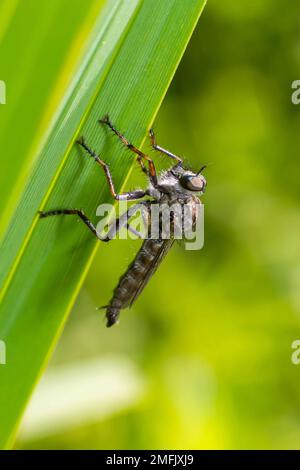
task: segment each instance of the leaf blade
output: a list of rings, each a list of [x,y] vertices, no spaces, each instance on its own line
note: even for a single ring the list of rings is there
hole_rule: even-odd
[[[5,430],[0,427],[0,446],[7,446],[16,430],[16,424],[34,385],[55,345],[97,247],[85,228],[68,220],[44,220],[32,219],[37,209],[46,206],[46,208],[84,206],[89,214],[94,213],[98,201],[110,201],[104,178],[73,144],[78,134],[84,134],[92,145],[111,162],[111,170],[116,179],[116,185],[119,190],[132,164],[132,159],[123,155],[117,142],[112,142],[111,138],[99,126],[98,119],[108,111],[120,129],[126,130],[127,134],[137,145],[141,145],[164,96],[204,5],[203,0],[190,0],[179,2],[174,0],[158,4],[151,2],[130,2],[133,10],[118,47],[114,47],[108,69],[101,77],[95,98],[78,110],[82,97],[76,94],[77,100],[72,102],[68,111],[69,117],[78,112],[75,128],[70,139],[70,133],[60,134],[64,116],[47,143],[43,156],[32,175],[30,186],[25,191],[21,207],[16,211],[15,224],[3,245],[7,254],[6,270],[2,269],[2,279],[7,279],[7,273],[11,273],[0,310],[0,337],[4,339],[10,352],[10,362],[4,367],[0,395],[0,403],[10,396],[12,405],[0,410],[0,423],[5,422]],[[118,15],[128,13],[128,3],[120,2],[120,9],[113,19],[114,28],[118,23]],[[42,183],[44,178],[47,189],[51,180],[50,190],[44,195],[36,181]],[[58,146],[53,146],[56,137],[64,150],[63,156],[57,157]],[[47,169],[50,163],[56,172],[49,175]],[[15,247],[13,256],[8,246]],[[104,186],[98,191],[99,181]],[[56,157],[55,164],[48,160]],[[12,386],[17,383],[17,387],[12,392]],[[95,67],[92,74],[98,74]],[[113,30],[114,38],[117,30]]]

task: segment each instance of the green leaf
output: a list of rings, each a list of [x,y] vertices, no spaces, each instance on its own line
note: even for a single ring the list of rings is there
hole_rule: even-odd
[[[204,0],[126,0],[115,0],[106,2],[92,35],[85,55],[62,101],[44,133],[39,149],[32,161],[26,184],[1,245],[1,267],[0,276],[2,299],[0,314],[0,339],[5,341],[7,350],[7,364],[0,367],[0,447],[7,447],[12,444],[21,415],[36,382],[43,370],[58,339],[97,248],[101,243],[94,239],[84,225],[67,217],[38,220],[37,210],[65,207],[81,207],[94,219],[95,209],[102,202],[112,202],[103,173],[73,142],[82,134],[109,164],[117,190],[121,189],[134,160],[130,153],[122,151],[119,142],[99,126],[98,119],[108,112],[112,120],[137,146],[141,146],[153,121],[205,3]]]

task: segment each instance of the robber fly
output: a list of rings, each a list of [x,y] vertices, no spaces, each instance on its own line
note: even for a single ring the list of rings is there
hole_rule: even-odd
[[[157,151],[170,157],[175,163],[169,170],[157,174],[153,160],[132,144],[116,129],[110,120],[108,114],[98,122],[107,126],[121,141],[128,149],[137,155],[137,161],[143,171],[147,176],[149,183],[147,190],[138,189],[120,194],[116,193],[112,177],[108,165],[88,146],[83,137],[76,142],[103,168],[110,191],[114,199],[120,201],[125,200],[130,201],[144,199],[135,206],[141,206],[150,215],[151,205],[164,203],[170,205],[175,202],[183,206],[188,204],[191,209],[194,223],[197,217],[197,208],[201,203],[199,196],[204,193],[206,186],[206,180],[201,173],[205,166],[201,168],[197,173],[185,168],[180,157],[157,145],[153,128],[149,132],[152,148]],[[117,321],[121,310],[132,305],[141,293],[167,253],[174,243],[174,231],[171,231],[169,239],[163,238],[161,229],[157,238],[146,237],[139,251],[125,273],[121,277],[114,291],[109,304],[105,306],[106,310],[107,327],[114,325]],[[102,241],[107,242],[111,240],[110,233],[103,237],[82,210],[74,209],[60,209],[40,213],[41,218],[58,215],[75,215],[80,218],[93,234]],[[122,227],[117,218],[115,233]],[[132,216],[134,210],[129,212]],[[130,229],[128,222],[126,227]],[[144,200],[146,195],[149,199]],[[175,223],[173,219],[173,229]]]

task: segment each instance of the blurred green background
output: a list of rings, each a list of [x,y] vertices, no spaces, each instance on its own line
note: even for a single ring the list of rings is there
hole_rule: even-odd
[[[299,77],[300,53],[299,6],[278,0],[243,2],[209,0],[155,123],[159,143],[185,157],[196,168],[206,163],[207,192],[203,198],[205,205],[205,245],[202,251],[187,251],[178,246],[173,249],[133,308],[123,312],[118,326],[108,330],[95,306],[106,304],[115,285],[138,249],[139,241],[119,240],[100,247],[50,365],[29,407],[16,447],[49,449],[82,448],[191,448],[195,449],[262,448],[300,448],[300,367],[291,363],[292,342],[300,337],[299,165],[297,161],[300,142],[300,108],[291,103],[291,82]],[[128,182],[128,188],[146,184],[135,166]],[[57,48],[63,59],[63,45]],[[24,145],[31,136],[23,135]]]

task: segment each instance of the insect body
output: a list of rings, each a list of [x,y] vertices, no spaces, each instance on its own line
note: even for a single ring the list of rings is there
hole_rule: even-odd
[[[167,253],[169,249],[173,244],[173,240],[151,239],[146,239],[143,244],[140,250],[133,261],[128,268],[125,274],[121,277],[117,286],[114,291],[113,296],[107,308],[107,326],[113,325],[116,321],[119,315],[120,309],[122,309],[132,305],[142,291],[163,258]]]
[[[108,165],[88,146],[82,137],[77,143],[103,168],[112,196],[117,200],[143,200],[128,210],[129,219],[141,207],[147,216],[148,234],[135,258],[129,266],[114,290],[112,298],[106,308],[107,327],[111,326],[117,322],[120,310],[132,305],[138,297],[157,268],[174,243],[174,234],[177,226],[183,222],[177,216],[172,213],[168,216],[170,224],[169,236],[165,237],[160,208],[158,223],[158,233],[156,237],[151,237],[150,227],[151,215],[151,210],[154,205],[171,207],[175,203],[182,207],[189,207],[193,225],[197,220],[198,208],[201,203],[199,197],[205,191],[206,181],[202,173],[203,167],[196,173],[185,168],[181,158],[156,144],[154,132],[150,130],[151,146],[156,150],[166,155],[176,162],[168,171],[157,174],[153,160],[129,142],[113,125],[107,115],[99,122],[110,128],[128,148],[137,155],[137,160],[142,170],[147,176],[149,180],[148,189],[131,191],[120,194],[116,193]],[[116,222],[116,228],[113,233],[110,230],[104,238],[81,209],[60,209],[40,213],[41,218],[57,215],[77,215],[97,238],[106,242],[110,241],[112,237],[121,227],[120,218]],[[131,228],[127,222],[127,229]],[[148,200],[143,198],[148,195]]]

